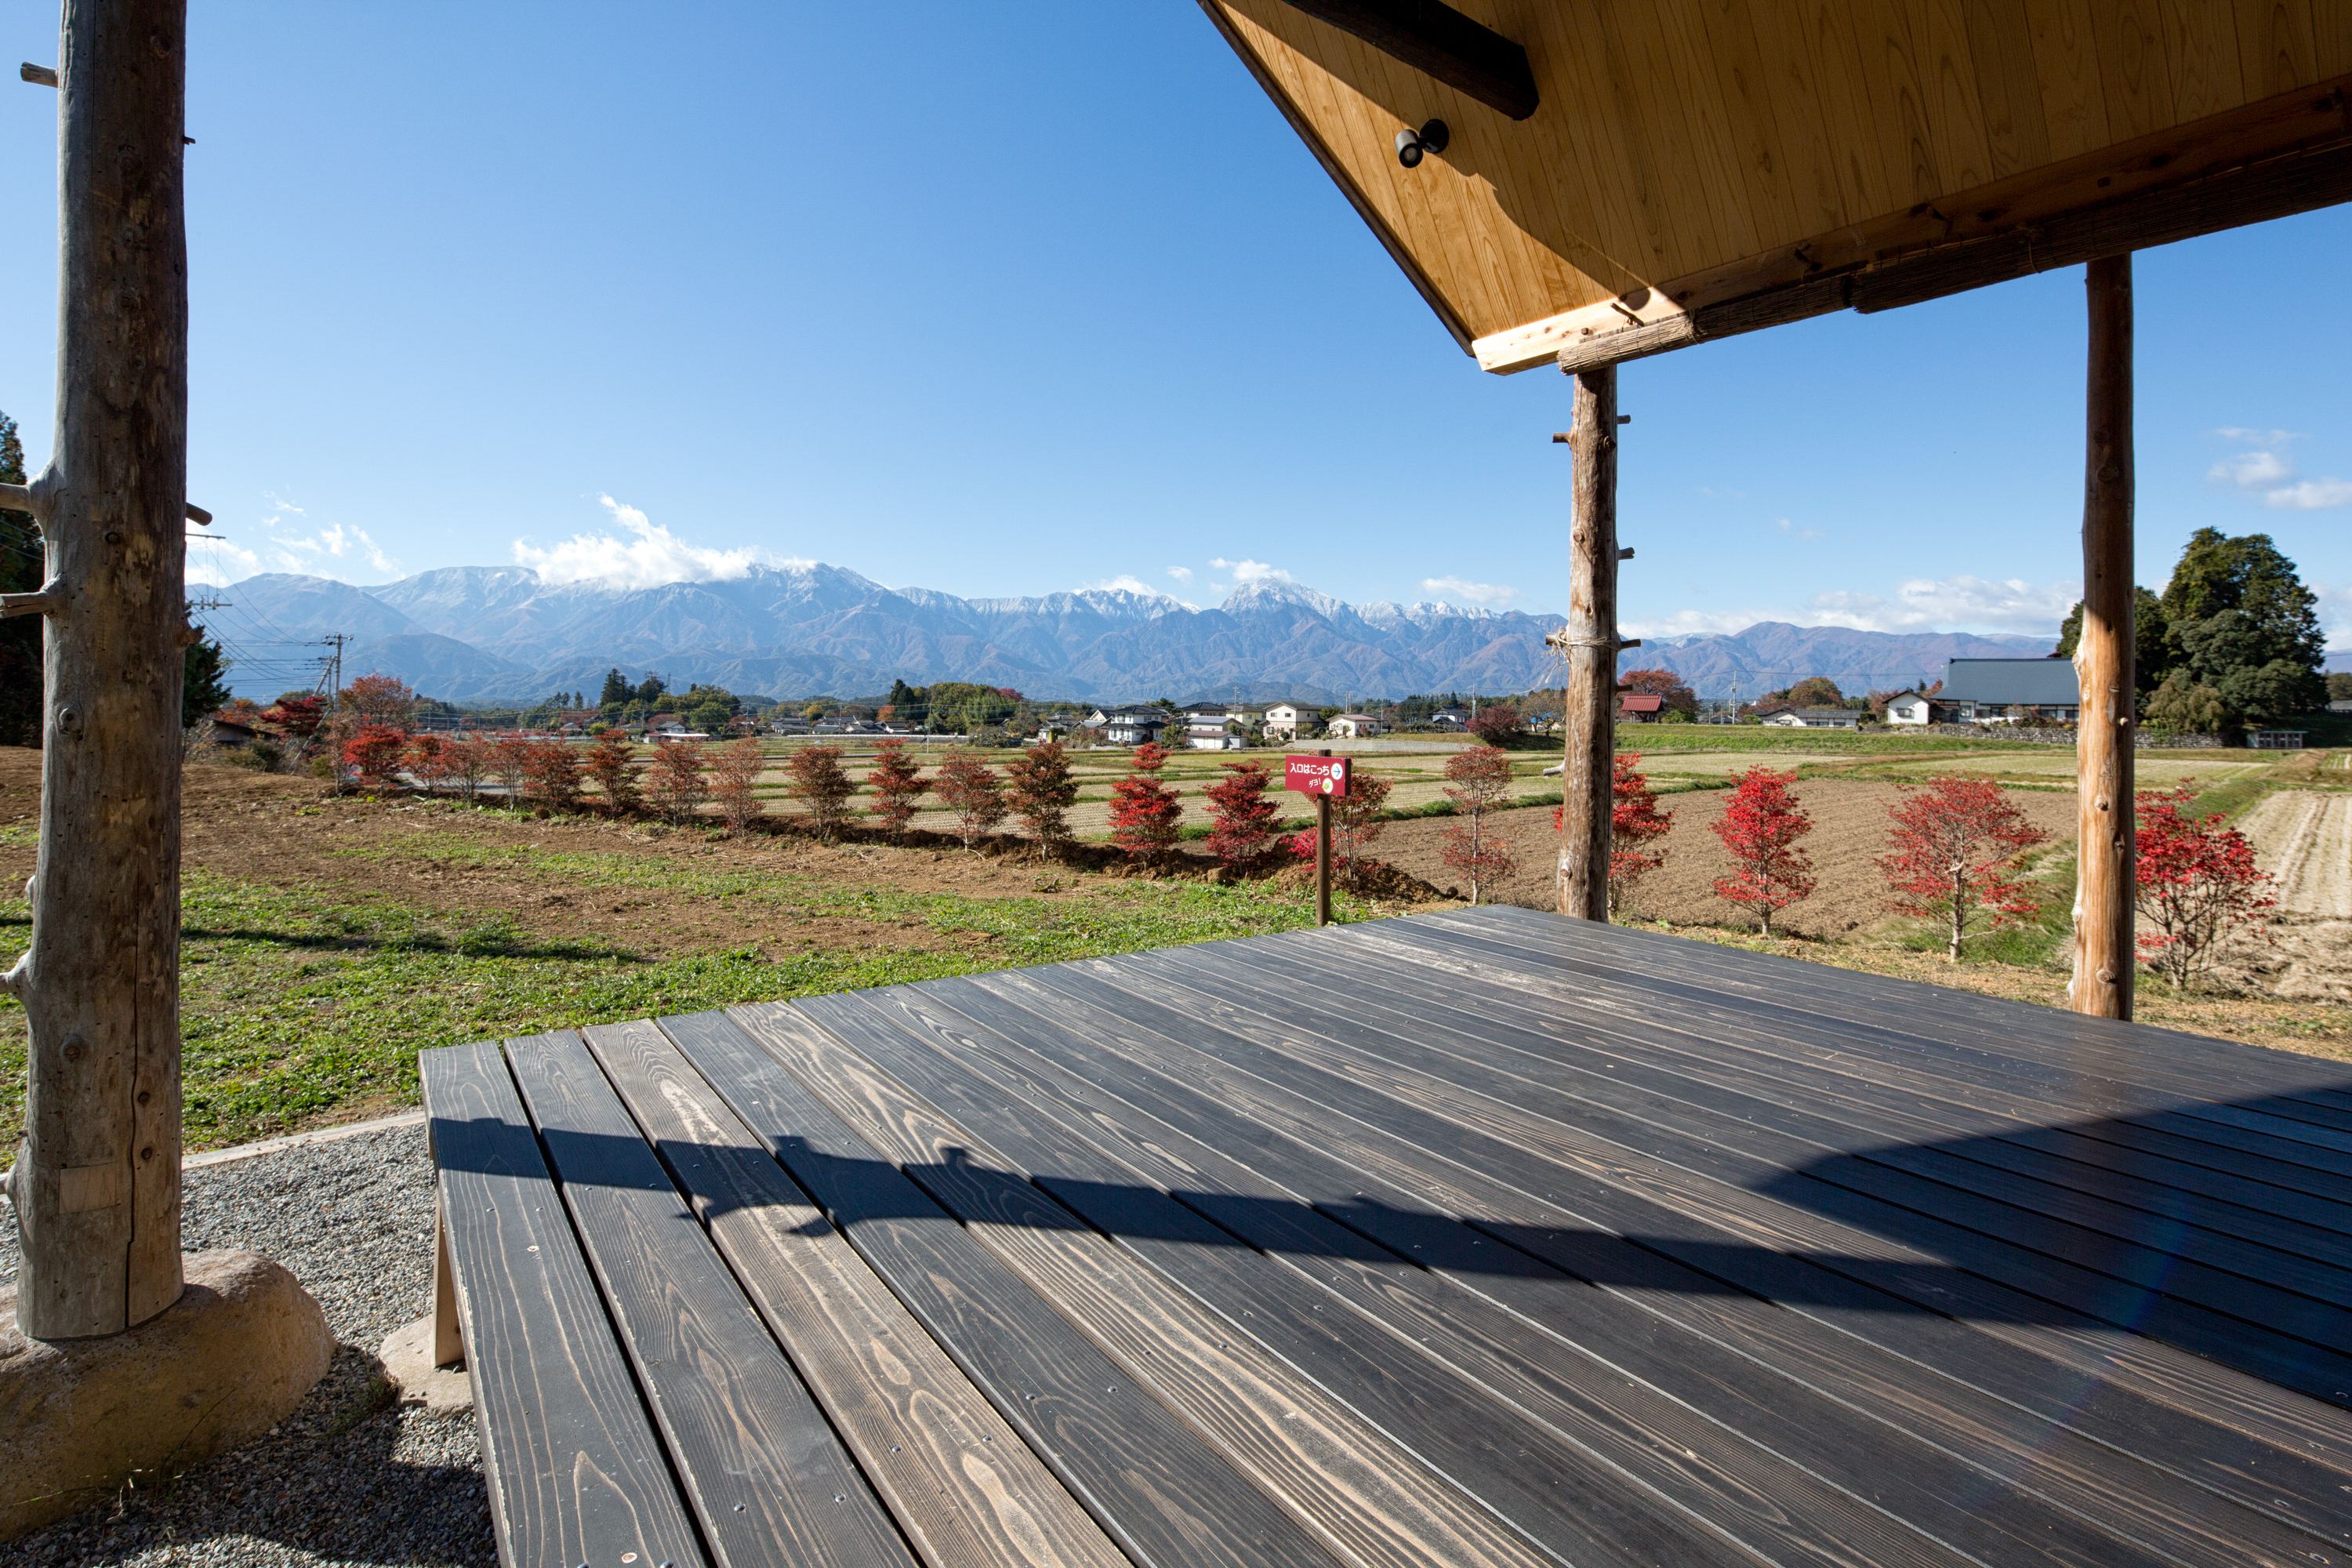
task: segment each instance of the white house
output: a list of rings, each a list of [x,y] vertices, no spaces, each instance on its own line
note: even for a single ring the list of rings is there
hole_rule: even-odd
[[[1264,731],[1269,739],[1295,740],[1301,731],[1312,730],[1317,722],[1318,710],[1312,705],[1289,702],[1276,702],[1265,710]]]
[[[1349,712],[1335,716],[1326,725],[1327,733],[1333,738],[1367,738],[1380,734],[1381,727],[1378,721],[1363,713]]]
[[[1885,721],[1891,725],[1926,725],[1932,722],[1933,703],[1929,698],[1918,692],[1907,692],[1890,700],[1885,709]]]

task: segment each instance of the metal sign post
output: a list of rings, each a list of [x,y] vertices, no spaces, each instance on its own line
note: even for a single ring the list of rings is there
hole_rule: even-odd
[[[1327,748],[1312,756],[1286,755],[1285,789],[1310,795],[1317,806],[1317,925],[1330,924],[1331,799],[1348,794],[1349,762],[1347,758],[1335,758]]]

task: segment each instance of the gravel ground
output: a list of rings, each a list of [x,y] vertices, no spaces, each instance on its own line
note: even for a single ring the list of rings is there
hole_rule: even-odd
[[[156,1489],[123,1493],[112,1503],[0,1547],[0,1565],[54,1568],[120,1563],[139,1568],[364,1564],[491,1565],[497,1561],[472,1415],[436,1419],[390,1405],[372,1352],[390,1332],[429,1309],[433,1197],[425,1129],[407,1127],[191,1170],[184,1184],[184,1245],[191,1250],[241,1247],[285,1263],[319,1301],[341,1343],[330,1371],[297,1412],[263,1438]],[[0,1215],[0,1281],[12,1278],[19,1263],[12,1216]]]

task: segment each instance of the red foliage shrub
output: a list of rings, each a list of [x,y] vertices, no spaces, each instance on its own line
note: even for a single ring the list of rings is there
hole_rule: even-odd
[[[877,799],[868,811],[881,818],[894,837],[902,837],[916,809],[919,797],[932,787],[930,782],[920,778],[919,765],[907,754],[905,741],[893,739],[877,743],[875,762],[866,778]]]
[[[786,764],[793,797],[804,803],[813,824],[820,835],[830,839],[849,816],[849,803],[856,793],[856,783],[843,766],[840,749],[828,745],[812,745],[792,753]],[[737,747],[756,747],[757,742],[738,742]],[[748,796],[748,780],[742,788]]]
[[[523,770],[531,795],[547,807],[566,810],[577,804],[583,784],[581,749],[557,740],[540,740],[524,742]]]
[[[2046,840],[1992,780],[1956,775],[1934,779],[1924,791],[1905,787],[1901,799],[1890,808],[1892,853],[1877,862],[1895,897],[1890,902],[1896,912],[1945,923],[1948,931],[1948,962],[1958,963],[1968,936],[1988,934],[2036,911],[2038,905],[2027,889],[2009,879],[2016,855]]]
[[[1780,773],[1760,766],[1733,776],[1737,782],[1721,816],[1711,826],[1736,865],[1733,876],[1714,882],[1717,896],[1751,909],[1759,917],[1762,934],[1769,936],[1773,913],[1811,895],[1815,889],[1809,857],[1792,846],[1814,826],[1789,791],[1796,773]]]
[[[1525,726],[1522,716],[1515,706],[1504,702],[1483,706],[1468,725],[1469,731],[1487,746],[1499,747],[1507,741],[1522,733]]]
[[[327,708],[327,699],[314,693],[288,692],[258,714],[261,719],[278,726],[291,735],[306,738],[316,732],[323,721]]]
[[[384,724],[364,724],[341,746],[341,760],[362,782],[378,786],[391,784],[408,743],[408,735],[401,729]]]
[[[740,835],[747,831],[750,821],[762,813],[763,806],[755,791],[756,781],[767,760],[759,740],[749,736],[711,748],[713,795],[731,834]],[[835,771],[840,790],[829,812],[812,806],[812,813],[819,817],[819,828],[828,835],[852,786],[838,766],[838,752],[834,752]]]
[[[1050,740],[1027,748],[1005,766],[1004,772],[1010,783],[1012,812],[1020,816],[1045,850],[1069,837],[1065,813],[1079,794],[1064,746]]]
[[[1663,865],[1665,851],[1648,852],[1646,847],[1671,828],[1671,818],[1658,809],[1656,794],[1638,769],[1640,752],[1617,753],[1612,763],[1612,853],[1609,871],[1608,910],[1613,919],[1641,879]],[[1556,826],[1561,815],[1556,811]]]
[[[607,815],[616,817],[637,805],[639,795],[633,749],[625,731],[616,727],[605,730],[585,753],[585,767],[600,791]]]
[[[651,803],[676,825],[682,826],[695,815],[709,795],[705,745],[698,742],[665,742],[655,747],[645,791]]]
[[[1178,791],[1160,783],[1156,773],[1166,764],[1171,753],[1154,742],[1138,747],[1133,755],[1133,773],[1114,784],[1114,797],[1110,814],[1113,841],[1130,856],[1143,857],[1166,851],[1177,839],[1182,809]]]
[[[1221,764],[1227,776],[1205,790],[1213,825],[1207,843],[1211,853],[1223,865],[1252,868],[1264,860],[1274,848],[1273,821],[1279,803],[1267,794],[1271,779],[1265,765],[1255,762],[1230,762]]]
[[[1508,756],[1497,748],[1479,747],[1458,751],[1448,762],[1445,773],[1450,783],[1445,793],[1454,805],[1455,821],[1445,834],[1441,857],[1444,864],[1470,883],[1472,905],[1479,903],[1484,888],[1517,870],[1517,862],[1505,837],[1486,819],[1507,801],[1511,782]]]
[[[2257,867],[2252,845],[2219,814],[2196,818],[2182,811],[2194,792],[2186,784],[2175,790],[2140,792],[2136,800],[2137,909],[2149,928],[2137,936],[2141,957],[2177,989],[2184,987],[2209,965],[2225,937],[2260,926],[2263,912],[2276,906],[2265,889],[2275,879]]]
[[[968,849],[1002,821],[1007,810],[1001,778],[974,751],[960,748],[948,752],[934,787],[943,805],[957,815],[959,836]]]

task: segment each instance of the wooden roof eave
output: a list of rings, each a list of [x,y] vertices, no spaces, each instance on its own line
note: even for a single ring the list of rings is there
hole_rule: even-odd
[[[1803,243],[1474,341],[1482,369],[1504,374],[1554,363],[1570,372],[1654,354],[1696,341],[1733,335],[1851,308],[1867,314],[2098,258],[2352,201],[2352,76],[2347,76],[1814,237]]]
[[[1465,354],[1475,354],[1472,332],[1424,269],[1336,157],[1328,144],[1257,57],[1237,35],[1217,0],[1197,0],[1231,50],[1237,57],[1432,310]]]

